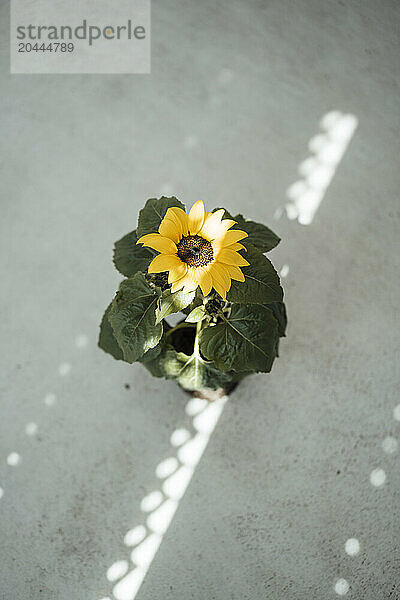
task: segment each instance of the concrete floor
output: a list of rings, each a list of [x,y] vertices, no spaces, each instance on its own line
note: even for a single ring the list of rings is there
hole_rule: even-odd
[[[138,595],[138,600],[323,600],[338,597],[333,586],[342,577],[351,585],[346,597],[359,600],[399,599],[399,524],[400,478],[398,452],[385,452],[381,445],[387,436],[400,437],[398,380],[398,321],[399,117],[398,2],[390,0],[324,0],[163,2],[152,1],[152,74],[147,76],[9,76],[8,6],[1,4],[1,182],[0,259],[2,263],[1,338],[2,351],[0,459],[1,598],[5,600],[96,600],[113,595],[105,572],[116,559],[130,559],[123,535],[140,519],[140,500],[158,484],[153,468],[169,453],[171,431],[184,422],[187,397],[170,383],[151,378],[144,368],[115,362],[96,348],[98,322],[120,279],[111,262],[112,243],[135,226],[137,212],[147,197],[172,193],[188,204],[198,199],[270,224],[284,239],[271,256],[278,268],[287,263],[291,270],[284,281],[290,325],[272,374],[249,377],[231,397]],[[286,203],[286,188],[298,178],[297,167],[308,155],[307,143],[318,131],[320,118],[332,109],[355,114],[360,124],[311,225],[305,227],[284,217],[274,223],[275,210]],[[361,551],[351,558],[343,548],[348,537],[359,540]],[[383,468],[387,480],[379,488],[370,484],[370,472]],[[15,451],[22,458],[18,466],[9,466],[5,458]],[[25,434],[28,422],[39,426],[36,435]],[[384,448],[396,450],[396,443],[389,439]]]

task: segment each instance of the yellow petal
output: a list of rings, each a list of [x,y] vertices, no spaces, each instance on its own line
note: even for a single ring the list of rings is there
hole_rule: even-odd
[[[227,270],[231,278],[238,281],[243,282],[245,281],[245,278],[242,272],[239,267],[232,265],[227,265],[226,263],[225,267]]]
[[[183,236],[187,236],[188,234],[188,217],[184,210],[180,208],[176,207],[173,207],[169,209],[180,222]]]
[[[213,286],[220,296],[224,299],[226,298],[226,292],[230,289],[231,281],[227,273],[224,269],[222,265],[219,265],[216,261],[210,265],[209,271],[211,275],[213,283]]]
[[[185,276],[179,280],[179,283],[182,284],[186,293],[196,290],[198,286],[197,275],[196,273],[197,269],[192,267],[189,267],[187,272]]]
[[[178,228],[175,222],[171,220],[164,217],[159,227],[159,233],[163,236],[168,238],[172,240],[173,242],[178,243],[180,239],[180,233]]]
[[[182,262],[179,263],[181,264],[177,264],[173,266],[170,270],[168,278],[168,283],[174,283],[176,282],[180,279],[186,274],[188,267],[186,263]]]
[[[222,235],[225,235],[225,229],[221,225],[221,220],[224,214],[224,209],[219,209],[208,217],[200,231],[199,235],[210,241],[215,239]]]
[[[203,295],[206,296],[209,294],[212,288],[212,278],[208,270],[209,269],[203,268],[205,267],[200,267],[197,272],[197,276],[198,282],[202,291]]]
[[[183,234],[181,222],[177,215],[176,216],[174,212],[173,211],[172,207],[168,208],[166,213],[164,217],[164,219],[166,219],[173,222],[175,225],[179,235],[179,238],[181,238]]]
[[[190,233],[194,235],[197,234],[203,225],[204,219],[204,205],[202,200],[198,200],[192,207],[189,213],[188,218],[188,225]]]
[[[242,250],[247,251],[247,248],[243,245],[237,242],[233,243],[226,243],[226,238],[218,238],[212,242],[213,251],[214,253],[214,257],[217,258],[221,250],[226,247],[226,248],[237,251]],[[231,233],[229,230],[228,234]]]
[[[214,269],[218,272],[219,276],[222,277],[225,287],[228,292],[231,286],[231,279],[225,264],[219,263],[217,260],[214,265]]]
[[[223,227],[225,231],[226,231],[232,227],[233,225],[237,224],[237,222],[231,219],[223,219],[221,222],[221,227]]]
[[[163,254],[174,254],[177,252],[177,248],[175,244],[171,239],[164,237],[159,234],[155,233],[156,234],[148,234],[143,236],[139,239],[137,243],[141,243],[145,246],[152,248]]]
[[[249,262],[243,257],[238,253],[232,250],[227,248],[223,248],[218,254],[218,261],[223,263],[228,264],[239,266],[248,266]]]
[[[181,262],[177,255],[172,255],[160,254],[153,259],[148,268],[148,273],[157,273],[170,270],[171,269]]]
[[[226,298],[226,290],[217,282],[213,279],[213,286],[216,291],[221,297],[224,301]]]
[[[247,252],[247,248],[243,245],[240,243],[235,243],[227,247],[230,249],[236,251],[243,250]]]
[[[221,243],[222,246],[229,246],[234,243],[238,242],[243,239],[249,236],[246,232],[239,230],[230,230],[225,233],[225,235],[221,236],[221,240],[217,240],[217,243]]]
[[[173,283],[172,282],[171,288],[171,292],[173,293],[183,288],[186,282],[187,272],[182,276],[182,277]]]
[[[171,292],[173,293],[182,289],[183,285],[184,285],[183,282],[184,277],[181,278],[181,279],[173,283],[171,287]]]

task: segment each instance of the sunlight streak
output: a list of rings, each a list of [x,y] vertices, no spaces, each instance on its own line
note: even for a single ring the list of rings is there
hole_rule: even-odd
[[[175,455],[161,460],[155,471],[157,477],[162,480],[161,489],[150,492],[142,499],[140,507],[146,526],[142,523],[135,526],[126,533],[124,540],[126,546],[132,548],[130,557],[133,567],[130,571],[127,560],[118,560],[111,565],[106,574],[108,581],[116,582],[112,591],[115,600],[134,600],[150,566],[179,506],[179,502],[185,493],[223,410],[228,397],[224,396],[211,403],[194,397],[188,401],[185,408],[186,415],[192,418],[192,434],[187,428],[178,428],[172,433],[170,441]]]
[[[286,205],[286,215],[291,220],[297,220],[300,224],[305,225],[311,224],[338,167],[356,130],[358,123],[357,117],[352,114],[345,114],[338,111],[331,111],[322,118],[320,126],[323,131],[312,138],[307,146],[313,154],[301,163],[298,170],[303,179],[297,181],[288,188],[287,195],[289,201]]]

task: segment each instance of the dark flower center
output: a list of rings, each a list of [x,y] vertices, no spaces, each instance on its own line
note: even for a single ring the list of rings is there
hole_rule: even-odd
[[[183,237],[177,245],[178,250],[177,254],[179,258],[190,266],[195,267],[205,266],[212,261],[214,257],[211,243],[198,235],[188,235],[190,236]]]

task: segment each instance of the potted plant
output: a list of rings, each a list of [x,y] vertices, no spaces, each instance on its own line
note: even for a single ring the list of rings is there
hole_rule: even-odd
[[[278,353],[279,338],[285,335],[286,315],[283,294],[278,275],[265,253],[273,249],[280,241],[279,237],[264,225],[246,219],[240,214],[233,217],[223,208],[205,213],[203,201],[196,202],[187,215],[183,204],[175,197],[150,198],[139,213],[138,226],[115,244],[114,263],[119,272],[126,277],[104,314],[100,327],[99,346],[118,360],[141,363],[155,376],[174,380],[186,391],[212,399],[215,389],[227,393],[245,376],[258,372],[269,372]],[[174,327],[165,319],[174,313],[181,313],[181,318]]]

